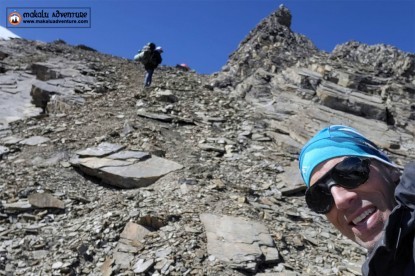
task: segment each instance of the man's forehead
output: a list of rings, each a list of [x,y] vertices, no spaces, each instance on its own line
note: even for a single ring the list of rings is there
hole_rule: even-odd
[[[315,183],[329,171],[336,165],[346,158],[346,156],[342,156],[344,157],[339,157],[324,161],[315,167],[312,173],[310,181],[310,187]]]

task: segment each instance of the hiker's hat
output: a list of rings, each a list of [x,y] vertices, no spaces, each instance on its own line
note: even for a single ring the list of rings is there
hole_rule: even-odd
[[[309,187],[311,175],[316,166],[323,162],[337,157],[348,156],[355,156],[359,157],[372,158],[391,166],[397,167],[376,145],[354,129],[350,127],[339,125],[332,125],[322,130],[309,140],[302,149],[299,158],[299,166],[302,177],[307,187]]]
[[[147,44],[151,50],[154,50],[156,47],[156,45],[152,42],[150,42]]]
[[[158,48],[157,46],[155,50],[161,53],[163,52],[163,51],[162,47],[158,46]]]

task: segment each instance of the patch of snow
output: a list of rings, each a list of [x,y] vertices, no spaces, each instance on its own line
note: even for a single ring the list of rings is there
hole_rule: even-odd
[[[2,26],[0,26],[0,40],[7,40],[11,38],[21,38],[15,34]]]

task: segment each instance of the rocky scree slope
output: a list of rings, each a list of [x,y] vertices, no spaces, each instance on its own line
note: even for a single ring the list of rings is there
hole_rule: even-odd
[[[414,56],[385,45],[368,46],[353,41],[339,46],[331,53],[320,52],[306,38],[290,32],[290,12],[282,6],[250,33],[219,74],[207,76],[163,66],[156,72],[152,89],[142,90],[143,68],[130,61],[98,53],[85,46],[70,46],[59,40],[49,44],[18,39],[0,42],[1,76],[6,82],[0,83],[2,96],[25,94],[38,108],[29,103],[22,107],[27,116],[17,121],[8,118],[1,127],[0,162],[0,272],[6,275],[326,275],[360,275],[360,268],[365,252],[343,237],[320,216],[308,211],[303,200],[304,188],[298,174],[297,156],[302,144],[320,128],[335,123],[352,125],[382,146],[398,164],[403,165],[414,157]],[[180,164],[182,168],[163,175],[140,176],[153,184],[130,189],[112,185],[114,177],[119,185],[140,177],[120,173],[135,158],[109,159],[114,154],[140,154],[147,161],[157,157]],[[50,114],[38,115],[46,101]],[[117,173],[109,174],[108,167],[118,168]],[[147,170],[159,172],[156,164]]]

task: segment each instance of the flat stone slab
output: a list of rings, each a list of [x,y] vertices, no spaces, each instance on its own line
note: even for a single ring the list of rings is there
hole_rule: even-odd
[[[39,145],[47,142],[51,140],[50,139],[46,137],[40,136],[35,136],[28,138],[21,141],[18,143],[23,144],[33,146]]]
[[[24,139],[22,138],[21,138],[13,136],[7,136],[9,137],[5,137],[0,140],[1,143],[7,146],[10,145],[14,145],[21,141],[22,140]]]
[[[210,144],[199,144],[198,147],[203,150],[208,151],[212,151],[221,153],[225,153],[225,151],[224,146],[220,145]]]
[[[8,203],[2,202],[2,204],[1,204],[4,209],[4,212],[7,213],[15,213],[24,212],[29,210],[32,209],[32,205],[27,201],[16,201],[18,202]]]
[[[134,164],[133,162],[129,161],[119,160],[115,160],[106,158],[86,157],[86,158],[71,159],[71,164],[76,165],[80,165],[85,166],[91,169],[101,169],[105,167],[117,167],[126,166]]]
[[[147,271],[152,267],[153,267],[155,263],[156,262],[152,259],[147,260],[147,261],[143,259],[139,259],[135,265],[134,265],[133,269],[134,273],[143,273]]]
[[[167,115],[163,114],[153,113],[142,111],[138,111],[137,114],[138,116],[148,118],[165,122],[172,122],[174,118],[174,117]]]
[[[102,168],[101,170],[103,177],[103,179],[106,183],[123,188],[133,188],[144,187],[148,186],[152,184],[160,178],[165,175],[169,173],[183,168],[183,166],[178,163],[162,158],[154,156],[142,162],[135,163],[131,165],[122,167],[117,167],[111,166]]]
[[[112,154],[107,158],[112,159],[119,159],[123,160],[132,159],[143,160],[151,157],[151,156],[148,152],[134,151],[123,151]]]
[[[45,82],[36,80],[37,81],[33,81],[32,86],[32,90],[34,89],[38,89],[38,90],[48,94],[57,94],[61,95],[74,94],[74,93],[73,89],[63,87],[49,84]]]
[[[120,238],[138,242],[142,240],[147,234],[151,232],[146,228],[140,225],[130,221],[131,222],[128,222],[124,228],[122,233],[120,234]]]
[[[32,83],[34,80],[34,76],[19,72],[8,71],[3,75],[0,81],[0,127],[2,124],[7,125],[11,122],[25,118],[36,116],[41,112],[41,109],[35,107],[31,102],[32,98],[30,94]],[[4,80],[7,84],[3,85]]]
[[[126,225],[122,233],[121,233],[119,241],[115,249],[115,252],[119,252],[135,254],[145,246],[140,242],[150,231],[144,227],[138,224],[134,223],[130,221]]]
[[[114,144],[104,142],[95,147],[91,147],[83,150],[78,151],[75,153],[83,157],[90,156],[100,157],[112,154],[117,152],[125,148],[125,146]]]
[[[120,266],[120,268],[124,269],[128,269],[130,268],[130,264],[133,260],[135,255],[130,253],[118,251],[113,254],[113,257],[116,264]]]
[[[58,96],[60,106],[64,106],[68,109],[75,104],[83,104],[84,100],[78,93],[84,93],[93,89],[98,85],[95,77],[82,75],[81,73],[91,69],[81,62],[61,58],[52,58],[45,62],[39,62],[31,65],[32,75],[20,70],[28,69],[27,65],[19,64],[14,65],[21,68],[16,70],[10,70],[0,75],[0,125],[7,125],[12,122],[18,120],[38,116],[47,105],[52,95]],[[0,58],[5,55],[0,50]],[[48,109],[52,106],[48,105]]]
[[[350,89],[328,82],[323,82],[316,90],[318,96],[322,104],[330,108],[337,110],[368,118],[375,119],[381,121],[385,121],[387,116],[386,111],[386,105],[383,103],[381,98],[377,96],[369,96],[359,93],[354,92]]]
[[[291,166],[287,167],[284,168],[284,172],[278,175],[279,179],[283,180],[282,181],[285,185],[286,186],[279,190],[281,191],[283,195],[288,196],[304,190],[306,189],[306,187],[302,178],[300,174],[298,162],[294,161],[295,162],[292,162]]]
[[[151,156],[148,152],[130,151],[119,151],[124,147],[119,145],[106,143],[102,143],[97,147],[79,151],[76,153],[85,157],[72,158],[70,162],[72,166],[77,167],[86,174],[100,179],[104,183],[121,188],[135,188],[144,187],[152,184],[163,176],[169,173],[182,168],[181,164],[156,156]],[[90,157],[92,155],[96,156]]]
[[[279,254],[266,226],[258,222],[247,220],[242,218],[227,216],[222,216],[204,213],[199,216],[204,225],[206,232],[208,244],[207,245],[208,254],[223,262],[227,263],[231,268],[247,270],[255,272],[258,266],[262,263],[266,262],[270,263],[279,261]]]

